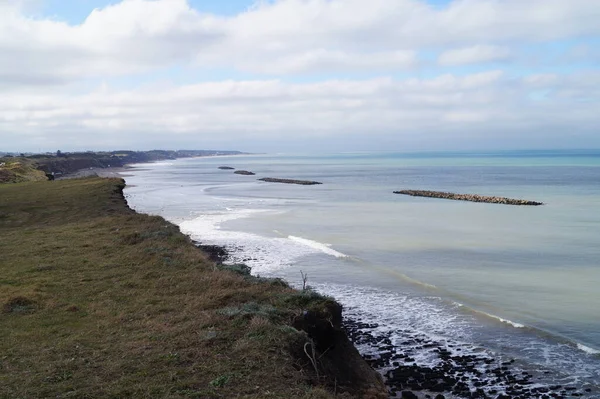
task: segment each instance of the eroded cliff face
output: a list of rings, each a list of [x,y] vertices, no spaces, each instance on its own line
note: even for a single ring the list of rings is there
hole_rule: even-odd
[[[293,322],[293,326],[297,329],[305,332],[309,339],[294,343],[293,353],[304,363],[304,369],[312,371],[312,377],[316,383],[327,385],[333,391],[339,393],[348,393],[363,398],[379,399],[389,397],[381,376],[368,365],[351,342],[342,328],[342,306],[332,300],[324,303],[317,307],[308,309],[301,315],[296,317]]]

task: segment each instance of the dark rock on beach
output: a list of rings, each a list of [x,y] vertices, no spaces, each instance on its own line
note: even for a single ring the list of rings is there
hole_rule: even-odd
[[[299,180],[292,179],[270,178],[261,178],[260,181],[279,183],[291,184],[306,185],[316,185],[321,184],[323,183],[315,181]]]
[[[464,354],[457,345],[444,342],[438,342],[416,332],[407,330],[402,332],[406,334],[405,340],[393,341],[389,332],[378,332],[379,324],[361,322],[345,316],[343,323],[345,331],[353,343],[360,348],[366,361],[375,369],[383,374],[391,398],[457,398],[506,399],[510,398],[533,399],[565,399],[569,397],[587,397],[577,386],[564,388],[558,385],[544,383],[543,370],[538,371],[535,375],[520,368],[513,359],[507,361],[488,353]],[[424,364],[417,357],[427,359]]]
[[[394,191],[394,194],[399,194],[420,197],[436,198],[454,200],[489,203],[512,205],[522,205],[537,206],[544,204],[541,202],[493,196],[484,196],[472,194],[460,194],[445,192],[418,190],[403,190],[399,191]]]
[[[226,261],[229,257],[229,253],[226,248],[221,246],[215,245],[204,245],[200,243],[196,243],[196,246],[202,250],[208,257],[211,261],[217,264],[221,264]]]
[[[234,172],[234,174],[245,175],[255,175],[255,173],[253,172],[248,171],[244,170],[238,170]]]
[[[234,167],[226,166],[219,166],[218,169],[223,170],[232,170],[236,169]]]

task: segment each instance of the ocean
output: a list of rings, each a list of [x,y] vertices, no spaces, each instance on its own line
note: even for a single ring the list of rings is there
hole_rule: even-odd
[[[522,151],[479,153],[400,153],[274,154],[191,158],[135,165],[125,174],[128,205],[137,211],[160,215],[173,222],[198,242],[225,246],[231,254],[230,262],[248,264],[256,275],[282,277],[296,286],[302,283],[301,272],[307,274],[309,286],[342,302],[346,316],[373,337],[384,337],[403,351],[411,364],[432,368],[440,364],[439,349],[480,358],[481,384],[472,387],[491,395],[504,392],[511,383],[484,369],[487,364],[503,364],[515,374],[529,375],[529,397],[542,397],[548,392],[570,397],[600,398],[600,151]],[[516,206],[411,197],[391,193],[403,189],[418,189],[510,197],[544,202],[543,206]],[[260,182],[259,177],[317,180],[323,185],[307,186]],[[377,359],[381,348],[366,339],[356,343],[363,355]],[[398,359],[376,366],[384,375],[403,363]],[[256,176],[237,175],[218,166],[229,166],[254,172]]]

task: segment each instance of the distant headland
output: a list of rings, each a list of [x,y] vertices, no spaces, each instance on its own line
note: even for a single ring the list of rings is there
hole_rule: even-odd
[[[208,156],[242,155],[246,153],[238,151],[220,150],[161,150],[141,151],[120,150],[114,151],[63,152],[36,154],[4,154],[0,159],[0,183],[19,182],[24,181],[53,179],[78,172],[84,169],[96,168],[101,169],[122,167],[129,164],[150,162],[175,159]]]

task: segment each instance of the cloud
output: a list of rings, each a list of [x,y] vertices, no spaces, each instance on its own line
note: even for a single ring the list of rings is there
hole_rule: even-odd
[[[529,139],[537,138],[540,143],[562,138],[559,133],[551,133],[561,126],[575,132],[579,129],[598,129],[597,110],[599,98],[579,104],[576,110],[564,113],[563,98],[587,99],[586,82],[600,82],[600,74],[594,73],[582,79],[574,76],[551,79],[537,77],[514,80],[497,71],[461,76],[445,75],[430,79],[412,79],[398,80],[383,78],[358,81],[336,80],[314,83],[288,83],[278,80],[240,81],[226,81],[166,87],[162,86],[123,90],[102,86],[88,94],[76,95],[21,96],[0,99],[0,130],[18,132],[19,137],[35,146],[44,148],[52,141],[84,146],[118,147],[128,135],[131,144],[165,146],[179,145],[203,147],[207,142],[244,148],[249,143],[256,145],[298,136],[307,140],[334,139],[341,140],[349,135],[363,135],[381,139],[385,138],[430,140],[443,133],[485,137],[504,128],[505,132],[529,130]],[[548,99],[541,101],[530,98],[532,81],[536,90],[542,88],[553,92]]]
[[[533,0],[525,2],[518,0],[456,0],[444,8],[436,8],[417,0],[372,0],[367,7],[363,0],[284,0],[259,4],[248,11],[227,17],[203,13],[191,7],[186,0],[125,0],[92,12],[80,25],[71,25],[57,20],[26,17],[20,5],[28,2],[9,2],[5,0],[0,3],[3,10],[0,16],[0,79],[4,85],[32,83],[62,84],[79,79],[127,75],[183,64],[201,68],[225,68],[258,74],[277,75],[330,72],[411,70],[419,64],[419,51],[455,46],[438,57],[441,65],[455,65],[504,59],[511,54],[505,43],[517,40],[523,42],[556,40],[600,33],[600,4],[587,0]],[[480,44],[486,41],[497,44]]]
[[[474,46],[456,49],[448,50],[441,53],[438,58],[438,63],[443,66],[454,66],[468,64],[476,64],[497,61],[507,60],[511,55],[510,49],[504,46],[477,45]]]
[[[563,68],[526,73],[516,65],[521,48],[560,41],[583,41],[600,35],[600,3],[587,0],[455,0],[440,8],[421,0],[285,0],[258,3],[250,9],[228,17],[195,10],[186,0],[124,0],[93,11],[77,26],[52,18],[30,17],[28,13],[38,0],[0,1],[0,142],[36,149],[60,143],[82,147],[164,146],[179,142],[181,146],[204,147],[203,143],[236,143],[240,140],[256,145],[302,138],[337,140],[348,137],[377,138],[381,140],[421,140],[439,142],[441,136],[468,141],[523,135],[533,142],[548,143],[562,140],[559,128],[580,132],[591,143],[599,126],[596,115],[600,100],[600,74],[591,71]],[[445,68],[473,64],[481,71],[488,62],[504,61],[502,69],[464,75],[466,70]],[[590,59],[593,48],[583,43],[568,56],[581,62]],[[208,81],[214,71],[221,75],[218,81]],[[173,70],[186,72],[184,77],[174,76]]]

